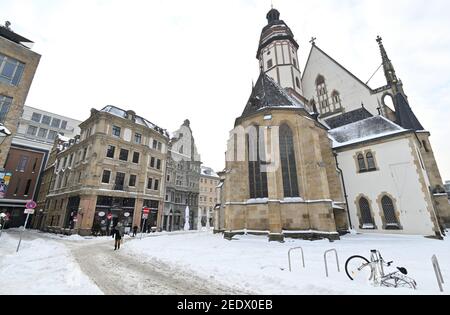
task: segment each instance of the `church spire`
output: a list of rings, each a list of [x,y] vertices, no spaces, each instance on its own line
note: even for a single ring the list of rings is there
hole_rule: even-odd
[[[396,123],[406,129],[418,131],[419,130],[424,130],[424,129],[411,108],[407,98],[403,90],[402,82],[397,78],[395,70],[393,65],[387,54],[382,41],[382,38],[379,36],[376,38],[380,48],[385,76],[388,84],[392,90],[394,106],[395,106]]]
[[[398,85],[399,81],[396,75],[396,73],[393,65],[391,61],[388,56],[383,44],[382,39],[379,35],[376,39],[379,45],[381,53],[383,66],[385,75],[388,85],[390,85],[394,91],[395,94],[398,90]]]

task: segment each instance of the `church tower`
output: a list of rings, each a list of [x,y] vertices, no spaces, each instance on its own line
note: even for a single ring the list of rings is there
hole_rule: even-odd
[[[263,28],[260,40],[257,54],[257,58],[260,62],[260,66],[263,71],[283,88],[293,91],[301,95],[303,94],[301,79],[301,73],[298,60],[298,52],[299,46],[295,39],[291,30],[283,20],[280,20],[280,14],[278,10],[272,8],[267,15],[268,24]]]
[[[379,45],[383,63],[383,67],[387,83],[390,88],[393,95],[393,101],[395,108],[395,123],[408,130],[414,130],[420,143],[420,150],[421,160],[427,173],[429,181],[429,189],[433,196],[433,200],[440,223],[444,227],[450,227],[450,206],[445,191],[443,182],[430,141],[430,132],[426,131],[414,113],[410,105],[407,97],[404,91],[402,82],[397,77],[393,64],[389,58],[382,41],[382,37],[378,36],[377,41]]]

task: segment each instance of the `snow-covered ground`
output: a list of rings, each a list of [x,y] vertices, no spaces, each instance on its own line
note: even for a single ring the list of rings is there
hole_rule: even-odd
[[[334,294],[440,294],[430,258],[437,254],[445,281],[450,284],[450,239],[440,241],[411,236],[350,235],[332,243],[326,240],[313,242],[287,239],[285,243],[268,242],[267,237],[239,236],[232,241],[225,240],[222,235],[214,235],[209,232],[193,232],[157,233],[134,239],[128,238],[120,252],[113,252],[113,240],[108,237],[94,238],[70,237],[27,231],[19,253],[15,252],[18,239],[18,231],[4,232],[0,240],[0,295],[11,294],[124,294],[153,294],[184,293],[188,287],[193,289],[188,292],[208,293],[214,294],[224,291],[234,295],[239,292],[269,295]],[[407,267],[410,276],[418,282],[418,290],[377,288],[367,283],[350,282],[345,273],[344,264],[349,257],[355,255],[369,256],[371,249],[379,249],[387,261],[394,260],[394,266]],[[341,273],[337,272],[335,260],[330,254],[329,263],[330,278],[326,277],[323,257],[325,250],[336,249],[339,254]],[[289,272],[287,250],[301,245],[304,249],[306,268],[302,269],[300,252],[293,252],[293,272]],[[449,293],[450,287],[444,286]]]
[[[412,236],[349,235],[336,242],[320,241],[313,242],[288,239],[285,243],[268,242],[266,237],[248,236],[239,236],[233,241],[224,240],[222,235],[213,235],[209,232],[183,235],[166,235],[133,241],[126,244],[124,251],[139,257],[144,261],[159,260],[167,264],[171,264],[186,271],[190,270],[210,281],[218,281],[230,287],[241,289],[259,294],[285,294],[289,295],[308,294],[440,294],[430,258],[436,254],[440,263],[445,282],[450,284],[450,239],[441,241]],[[361,255],[369,258],[371,249],[378,249],[387,261],[394,260],[394,266],[407,267],[410,276],[418,282],[418,290],[377,288],[370,285],[352,282],[346,276],[344,266],[347,259],[354,255]],[[330,278],[325,277],[324,252],[330,249],[337,249],[339,256],[341,272],[338,273],[334,257],[330,255],[329,262]],[[302,245],[305,253],[306,270],[301,267],[301,255],[297,252],[293,254],[293,272],[289,273],[288,249]],[[446,293],[450,292],[449,286]]]
[[[65,245],[49,239],[22,240],[19,253],[16,253],[18,239],[12,236],[8,233],[4,232],[0,239],[0,295],[38,295],[42,294],[51,295],[97,295],[102,293],[92,281],[82,273],[78,265],[74,260],[69,250]],[[69,239],[75,239],[74,236]]]

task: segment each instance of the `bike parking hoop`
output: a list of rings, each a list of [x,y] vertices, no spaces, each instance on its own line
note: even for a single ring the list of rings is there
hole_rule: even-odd
[[[337,267],[338,272],[340,272],[340,267],[339,262],[338,253],[336,249],[330,249],[324,253],[324,258],[326,274],[326,277],[329,277],[328,265],[327,256],[329,253],[333,253],[334,251],[336,259]]]
[[[302,255],[302,260],[303,268],[305,268],[305,265],[304,252],[302,247],[294,247],[296,248],[291,248],[288,252],[289,267],[289,271],[292,272],[291,254],[291,252],[296,250],[300,250]]]
[[[433,255],[432,260],[432,262],[435,273],[440,291],[440,292],[444,292],[444,288],[443,287],[444,281],[443,277],[438,260],[436,255]]]

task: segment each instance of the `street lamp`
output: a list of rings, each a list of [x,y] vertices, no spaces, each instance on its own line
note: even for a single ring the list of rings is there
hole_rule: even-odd
[[[7,137],[11,135],[11,133],[4,125],[0,123],[0,145],[2,145],[4,141],[5,141]]]

